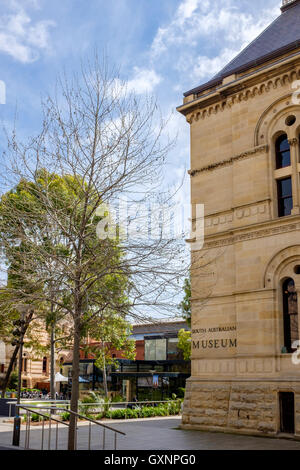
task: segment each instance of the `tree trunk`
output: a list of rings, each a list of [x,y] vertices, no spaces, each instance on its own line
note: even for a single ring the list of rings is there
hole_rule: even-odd
[[[55,355],[55,324],[52,324],[51,327],[51,340],[50,338],[51,344],[51,353],[50,374],[50,393],[51,401],[55,399],[56,392],[55,387],[55,366],[56,362]]]
[[[20,339],[19,356],[18,376],[18,380],[17,399],[17,404],[20,404],[21,400],[21,395],[22,381],[22,377],[23,359],[23,343],[24,335],[22,335]]]
[[[71,400],[70,407],[71,411],[78,413],[79,388],[79,383],[80,361],[80,339],[81,335],[80,326],[80,314],[77,314],[74,324],[74,336],[73,351],[72,374],[72,379]],[[68,445],[68,450],[76,450],[76,433],[77,417],[71,413],[70,416],[69,428]]]
[[[18,343],[15,347],[13,354],[10,360],[9,366],[7,370],[6,375],[3,381],[2,386],[2,390],[1,397],[5,399],[5,394],[8,384],[13,367],[13,366],[18,354],[20,346]],[[26,333],[26,332],[33,317],[33,309],[29,314],[26,320],[26,324],[24,325],[23,338],[25,337]]]
[[[108,398],[108,391],[107,382],[106,365],[105,356],[104,343],[102,342],[103,360],[103,379],[104,393],[106,398]]]
[[[12,370],[17,357],[19,351],[20,345],[18,345],[20,344],[16,345],[12,355],[10,361],[5,377],[3,380],[2,385],[2,390],[1,397],[4,398],[5,398],[5,394],[9,381]]]

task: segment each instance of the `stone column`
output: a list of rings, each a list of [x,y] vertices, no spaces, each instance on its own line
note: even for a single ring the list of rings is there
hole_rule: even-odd
[[[296,215],[300,214],[300,210],[299,189],[299,176],[298,172],[299,150],[299,143],[297,138],[289,139],[290,149],[291,160],[292,172],[292,186],[293,204],[292,215]]]
[[[295,290],[297,294],[297,298],[298,316],[298,340],[300,340],[300,281],[296,280],[295,281]],[[295,277],[294,278],[295,280]]]

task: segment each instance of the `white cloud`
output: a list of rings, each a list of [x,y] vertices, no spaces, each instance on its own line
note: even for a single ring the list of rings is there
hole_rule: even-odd
[[[179,82],[208,78],[216,74],[229,62],[248,44],[260,34],[280,13],[279,8],[260,9],[260,14],[244,12],[237,8],[235,0],[181,0],[173,16],[168,23],[159,28],[152,42],[150,54],[153,62],[160,68],[162,63],[167,64],[168,70],[171,68],[182,76]]]
[[[246,43],[253,39],[277,16],[279,12],[278,8],[261,12],[260,19],[254,18],[251,14],[243,13],[237,9],[232,0],[213,1],[209,0],[204,1],[200,0],[183,0],[179,5],[173,19],[166,26],[159,28],[152,44],[152,53],[155,58],[165,52],[171,46],[184,45],[189,48],[195,46],[201,37],[212,37],[219,33],[224,34],[224,41]]]
[[[193,76],[197,79],[202,79],[210,75],[215,75],[238,54],[239,50],[232,50],[226,48],[221,52],[219,56],[214,57],[210,58],[205,56],[197,56],[196,63],[193,68]]]
[[[138,94],[151,93],[154,89],[161,81],[161,77],[153,70],[149,69],[141,69],[137,67],[134,67],[134,74],[132,78],[127,82],[127,91],[133,91]]]
[[[55,23],[46,20],[34,22],[26,12],[19,2],[15,0],[8,2],[12,12],[8,14],[4,14],[0,16],[0,52],[8,54],[17,60],[23,63],[28,63],[33,62],[38,59],[41,51],[49,49],[49,28]],[[35,8],[39,6],[36,0],[27,0],[26,4]]]

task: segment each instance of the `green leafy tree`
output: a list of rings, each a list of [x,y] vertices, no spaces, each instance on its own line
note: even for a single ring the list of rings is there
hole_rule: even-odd
[[[67,209],[70,205],[78,210],[74,222],[80,221],[80,207],[76,207],[78,194],[83,190],[76,180],[68,176],[62,177],[42,169],[36,176],[36,183],[30,183],[23,180],[12,190],[2,196],[0,206],[0,234],[8,268],[8,285],[2,289],[0,300],[3,321],[1,329],[13,328],[13,322],[19,315],[17,310],[18,306],[28,303],[35,306],[35,320],[27,332],[26,346],[36,358],[51,352],[51,382],[54,382],[55,368],[55,349],[68,345],[73,338],[72,315],[73,311],[71,283],[69,275],[72,270],[72,259],[76,254],[73,247],[66,242],[63,232],[55,225],[49,226],[43,198],[49,198],[58,211]],[[120,258],[122,254],[115,241],[105,241],[103,247],[97,238],[96,227],[101,217],[94,216],[86,233],[84,257],[93,255],[89,274],[92,288],[88,289],[88,303],[84,298],[85,306],[80,337],[84,339],[84,331],[88,324],[102,310],[103,306],[112,305],[124,311],[128,304],[123,294],[128,285],[127,278],[118,273],[109,273],[105,276],[97,278],[98,282],[94,284],[92,280],[96,270],[104,267],[103,259],[107,256],[110,260]],[[41,330],[49,332],[50,344],[41,344],[40,339]],[[62,331],[61,320],[67,320],[70,331]],[[15,361],[19,349],[16,345],[11,362]],[[6,386],[12,367],[9,367],[3,390]],[[68,267],[69,271],[60,270],[62,264]],[[8,340],[11,335],[6,335]],[[50,388],[54,391],[54,385]]]
[[[35,289],[26,299],[42,301],[62,308],[72,322],[73,350],[71,412],[77,413],[79,396],[80,348],[88,323],[106,312],[118,312],[120,316],[128,314],[128,299],[123,300],[123,292],[116,296],[111,280],[115,275],[127,278],[132,316],[144,319],[147,311],[154,308],[162,312],[174,311],[178,278],[186,271],[186,264],[177,261],[185,253],[181,241],[161,236],[127,236],[120,239],[116,223],[115,238],[111,237],[110,223],[104,211],[100,211],[104,206],[126,198],[132,208],[134,202],[144,203],[154,199],[154,192],[161,188],[164,175],[162,169],[171,144],[164,132],[165,124],[160,118],[156,102],[149,97],[137,97],[127,89],[115,72],[95,56],[93,61],[83,64],[80,75],[58,80],[57,94],[44,100],[42,127],[40,134],[25,142],[18,140],[15,131],[8,141],[8,152],[2,157],[6,163],[7,178],[17,184],[24,181],[28,195],[25,205],[18,206],[11,196],[7,202],[6,218],[10,219],[9,227],[23,250],[19,255],[25,269],[20,273],[30,272],[29,281]],[[124,214],[125,230],[135,222],[142,228],[148,227],[149,208]],[[68,446],[69,450],[75,449],[76,417],[71,413]],[[156,196],[162,205],[170,199],[170,194],[161,192]],[[5,230],[0,230],[1,244],[8,242]]]
[[[183,318],[186,319],[188,326],[191,327],[191,283],[190,278],[186,278],[184,282],[184,297],[182,301],[179,305],[179,308],[181,312]]]
[[[191,356],[191,332],[188,330],[180,329],[178,333],[178,348],[183,351],[183,356],[184,360],[190,360]]]

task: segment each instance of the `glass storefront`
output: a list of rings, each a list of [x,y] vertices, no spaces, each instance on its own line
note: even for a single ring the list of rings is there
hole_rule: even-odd
[[[132,361],[119,359],[117,366],[108,367],[107,375],[108,389],[111,396],[121,396],[125,399],[129,396],[126,393],[126,387],[130,388],[130,397],[131,401],[135,397],[140,401],[159,401],[171,398],[174,393],[178,396],[180,395],[180,388],[184,388],[186,379],[190,376],[190,361],[170,361],[162,360],[140,361]],[[80,365],[80,391],[94,390],[104,394],[103,380],[102,371],[95,367],[93,360],[81,360]],[[63,375],[71,378],[71,364],[64,364],[61,370]],[[70,383],[64,385],[65,393],[70,393]]]
[[[163,339],[149,339],[145,340],[145,360],[166,360],[167,358],[167,341],[164,337]]]

